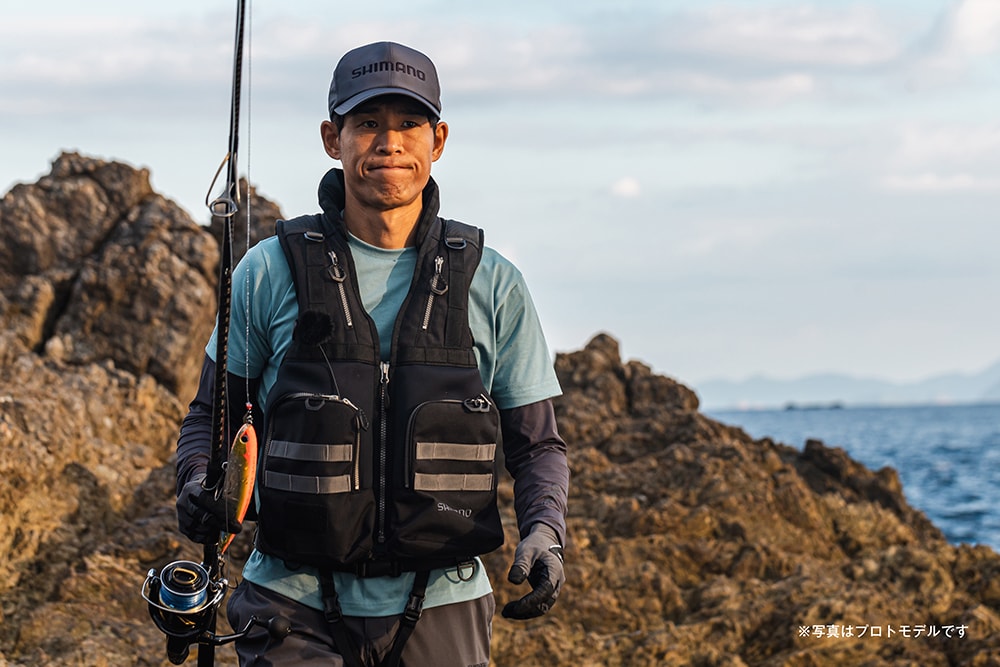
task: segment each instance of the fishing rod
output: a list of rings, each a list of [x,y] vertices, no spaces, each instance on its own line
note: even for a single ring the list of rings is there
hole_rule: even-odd
[[[216,499],[220,496],[223,483],[223,464],[227,457],[228,397],[227,380],[231,298],[232,246],[233,218],[239,210],[238,152],[246,0],[237,0],[237,4],[228,152],[216,174],[216,180],[222,169],[226,167],[226,183],[222,194],[207,204],[212,214],[223,219],[218,286],[218,310],[216,335],[212,438],[211,455],[203,488],[215,491]],[[211,542],[204,547],[204,564],[211,581],[222,578],[222,562],[219,555],[219,545]],[[199,650],[199,667],[203,667],[201,656],[203,651]],[[213,663],[209,660],[203,664],[210,667]],[[214,179],[208,196],[215,185]],[[213,652],[210,646],[205,653]]]
[[[228,151],[213,179],[205,202],[213,216],[223,219],[219,269],[214,384],[210,459],[202,488],[213,493],[216,501],[226,502],[228,520],[231,510],[235,519],[241,522],[249,504],[256,466],[256,437],[252,422],[252,398],[247,395],[244,422],[229,447],[229,401],[227,380],[232,280],[232,250],[233,220],[240,208],[237,154],[238,150],[246,9],[246,0],[237,0]],[[141,590],[153,622],[167,637],[167,657],[175,665],[187,660],[191,644],[198,644],[198,667],[214,667],[214,648],[244,636],[255,626],[262,626],[275,638],[284,637],[290,630],[287,621],[279,617],[267,620],[252,618],[245,628],[233,635],[216,635],[217,612],[228,586],[224,573],[224,555],[235,535],[224,530],[217,540],[204,545],[203,562],[179,561],[169,564],[158,573],[150,569]],[[226,173],[225,185],[220,195],[208,201],[224,169]],[[250,238],[250,218],[247,214],[247,244]]]

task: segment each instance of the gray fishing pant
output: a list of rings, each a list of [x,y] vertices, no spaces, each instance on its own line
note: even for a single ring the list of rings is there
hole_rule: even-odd
[[[227,607],[228,620],[235,629],[242,629],[253,615],[261,620],[281,616],[290,621],[292,633],[280,640],[272,638],[264,628],[255,626],[247,637],[235,643],[241,667],[343,667],[344,663],[333,642],[326,619],[321,612],[244,580],[231,595]],[[495,610],[495,598],[490,594],[476,600],[425,609],[402,652],[401,667],[489,667],[492,616]],[[390,650],[399,625],[400,615],[385,617],[344,617],[365,666],[374,667]]]

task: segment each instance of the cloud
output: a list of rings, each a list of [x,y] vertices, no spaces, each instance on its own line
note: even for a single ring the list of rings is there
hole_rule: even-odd
[[[993,0],[956,0],[919,45],[920,49],[913,56],[910,75],[912,88],[952,86],[957,82],[963,84],[974,74],[979,65],[985,63],[989,72],[995,72],[995,61],[991,62],[990,58],[1000,52],[1000,4]],[[996,78],[990,76],[987,83],[992,85]]]
[[[823,66],[854,67],[885,63],[900,53],[900,41],[887,24],[873,9],[862,7],[835,9],[808,6],[741,8],[730,6],[713,8],[689,15],[671,30],[675,49],[692,53],[702,53],[743,62],[784,66]]]
[[[935,164],[945,161],[949,163],[966,163],[984,157],[995,157],[1000,155],[1000,124],[996,123],[981,124],[977,123],[953,124],[910,123],[904,125],[900,131],[900,145],[896,161],[907,164]]]
[[[599,3],[552,15],[539,10],[538,20],[526,20],[522,13],[468,7],[442,19],[420,16],[388,23],[369,16],[296,15],[287,10],[266,15],[252,24],[252,61],[262,100],[287,99],[290,105],[311,104],[317,78],[325,79],[343,47],[379,38],[426,46],[448,83],[448,99],[492,104],[505,99],[518,103],[675,100],[720,101],[742,105],[776,104],[819,96],[831,86],[831,76],[879,67],[899,57],[904,41],[892,16],[867,7],[781,6],[745,7],[733,5],[673,9],[668,3],[633,2],[626,13]],[[206,94],[210,86],[227,86],[231,55],[230,15],[191,14],[151,18],[134,11],[132,16],[65,17],[61,19],[13,17],[0,28],[0,54],[8,64],[0,73],[0,82],[7,90],[28,87],[24,113],[33,113],[60,98],[56,89],[69,89],[84,103],[100,109],[109,91],[141,91],[141,96],[176,107],[170,100]],[[448,40],[428,40],[430,34],[448,34]],[[6,101],[7,111],[21,103]]]
[[[216,70],[225,70],[225,59],[221,68],[212,67],[218,61],[219,33],[217,25],[211,20],[196,22],[178,19],[154,19],[135,16],[107,17],[72,17],[52,19],[15,19],[0,29],[0,41],[8,63],[0,73],[0,81],[7,83],[41,82],[57,86],[74,86],[126,82],[149,78],[192,81],[213,78]],[[223,42],[231,51],[231,37]]]
[[[887,175],[881,184],[885,189],[904,192],[919,192],[933,194],[967,193],[974,192],[991,193],[1000,190],[1000,177],[984,177],[979,175],[966,173],[944,174],[936,172],[924,172],[910,175],[900,174]]]
[[[1000,50],[1000,4],[993,0],[959,0],[947,17],[943,48],[945,54],[958,58],[991,54]]]
[[[634,177],[625,176],[613,183],[611,187],[611,193],[617,197],[628,199],[637,197],[641,194],[642,190],[641,184]]]
[[[204,100],[211,91],[221,87],[221,97],[228,97],[228,81],[231,71],[231,37],[222,39],[216,22],[207,17],[199,21],[131,16],[66,16],[46,19],[16,17],[0,27],[0,56],[6,64],[0,71],[0,84],[6,92],[0,111],[13,116],[48,114],[64,117],[70,109],[77,115],[115,111],[154,113],[158,110],[185,107],[197,113],[198,105],[191,100]]]
[[[895,150],[886,161],[886,172],[879,185],[887,190],[941,194],[964,192],[995,192],[1000,189],[1000,123],[938,123],[923,122],[905,124],[897,130]]]
[[[734,77],[723,72],[690,71],[676,74],[671,81],[676,91],[704,98],[738,100],[747,105],[768,105],[777,104],[808,96],[816,91],[818,87],[816,77],[802,73],[792,73],[760,76],[749,78]]]

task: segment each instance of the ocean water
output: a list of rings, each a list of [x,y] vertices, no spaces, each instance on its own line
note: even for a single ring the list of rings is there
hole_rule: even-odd
[[[839,409],[789,409],[734,411],[706,411],[709,416],[724,423],[741,427],[754,438],[769,437],[776,441],[802,449],[808,438],[820,439],[824,444],[843,448],[854,458],[873,470],[888,466],[897,469],[909,504],[924,512],[953,543],[985,544],[1000,551],[1000,404],[884,407],[850,407]]]

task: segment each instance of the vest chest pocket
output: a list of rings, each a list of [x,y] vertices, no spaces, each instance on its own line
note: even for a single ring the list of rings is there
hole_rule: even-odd
[[[396,495],[395,510],[397,547],[405,556],[420,557],[446,549],[461,557],[486,553],[502,543],[502,531],[496,506],[496,464],[499,429],[499,413],[491,401],[483,395],[464,400],[449,399],[426,402],[415,408],[408,421],[403,487]]]
[[[319,564],[332,556],[334,561],[347,562],[368,556],[371,549],[370,537],[374,514],[370,457],[365,455],[364,433],[370,427],[366,414],[348,400],[334,395],[294,393],[282,397],[268,413],[267,439],[263,448],[258,485],[261,498],[259,518],[260,537],[270,553],[284,554],[296,562]]]
[[[362,432],[368,429],[368,421],[363,412],[346,399],[330,395],[301,393],[285,396],[270,416],[268,435],[263,454],[263,486],[270,489],[305,494],[324,495],[359,491],[362,485],[361,454]]]
[[[409,419],[406,441],[407,445],[406,466],[404,485],[416,491],[432,492],[439,491],[489,491],[495,487],[495,465],[499,420],[497,410],[487,398],[481,396],[464,400],[449,399],[427,402],[417,407]]]

